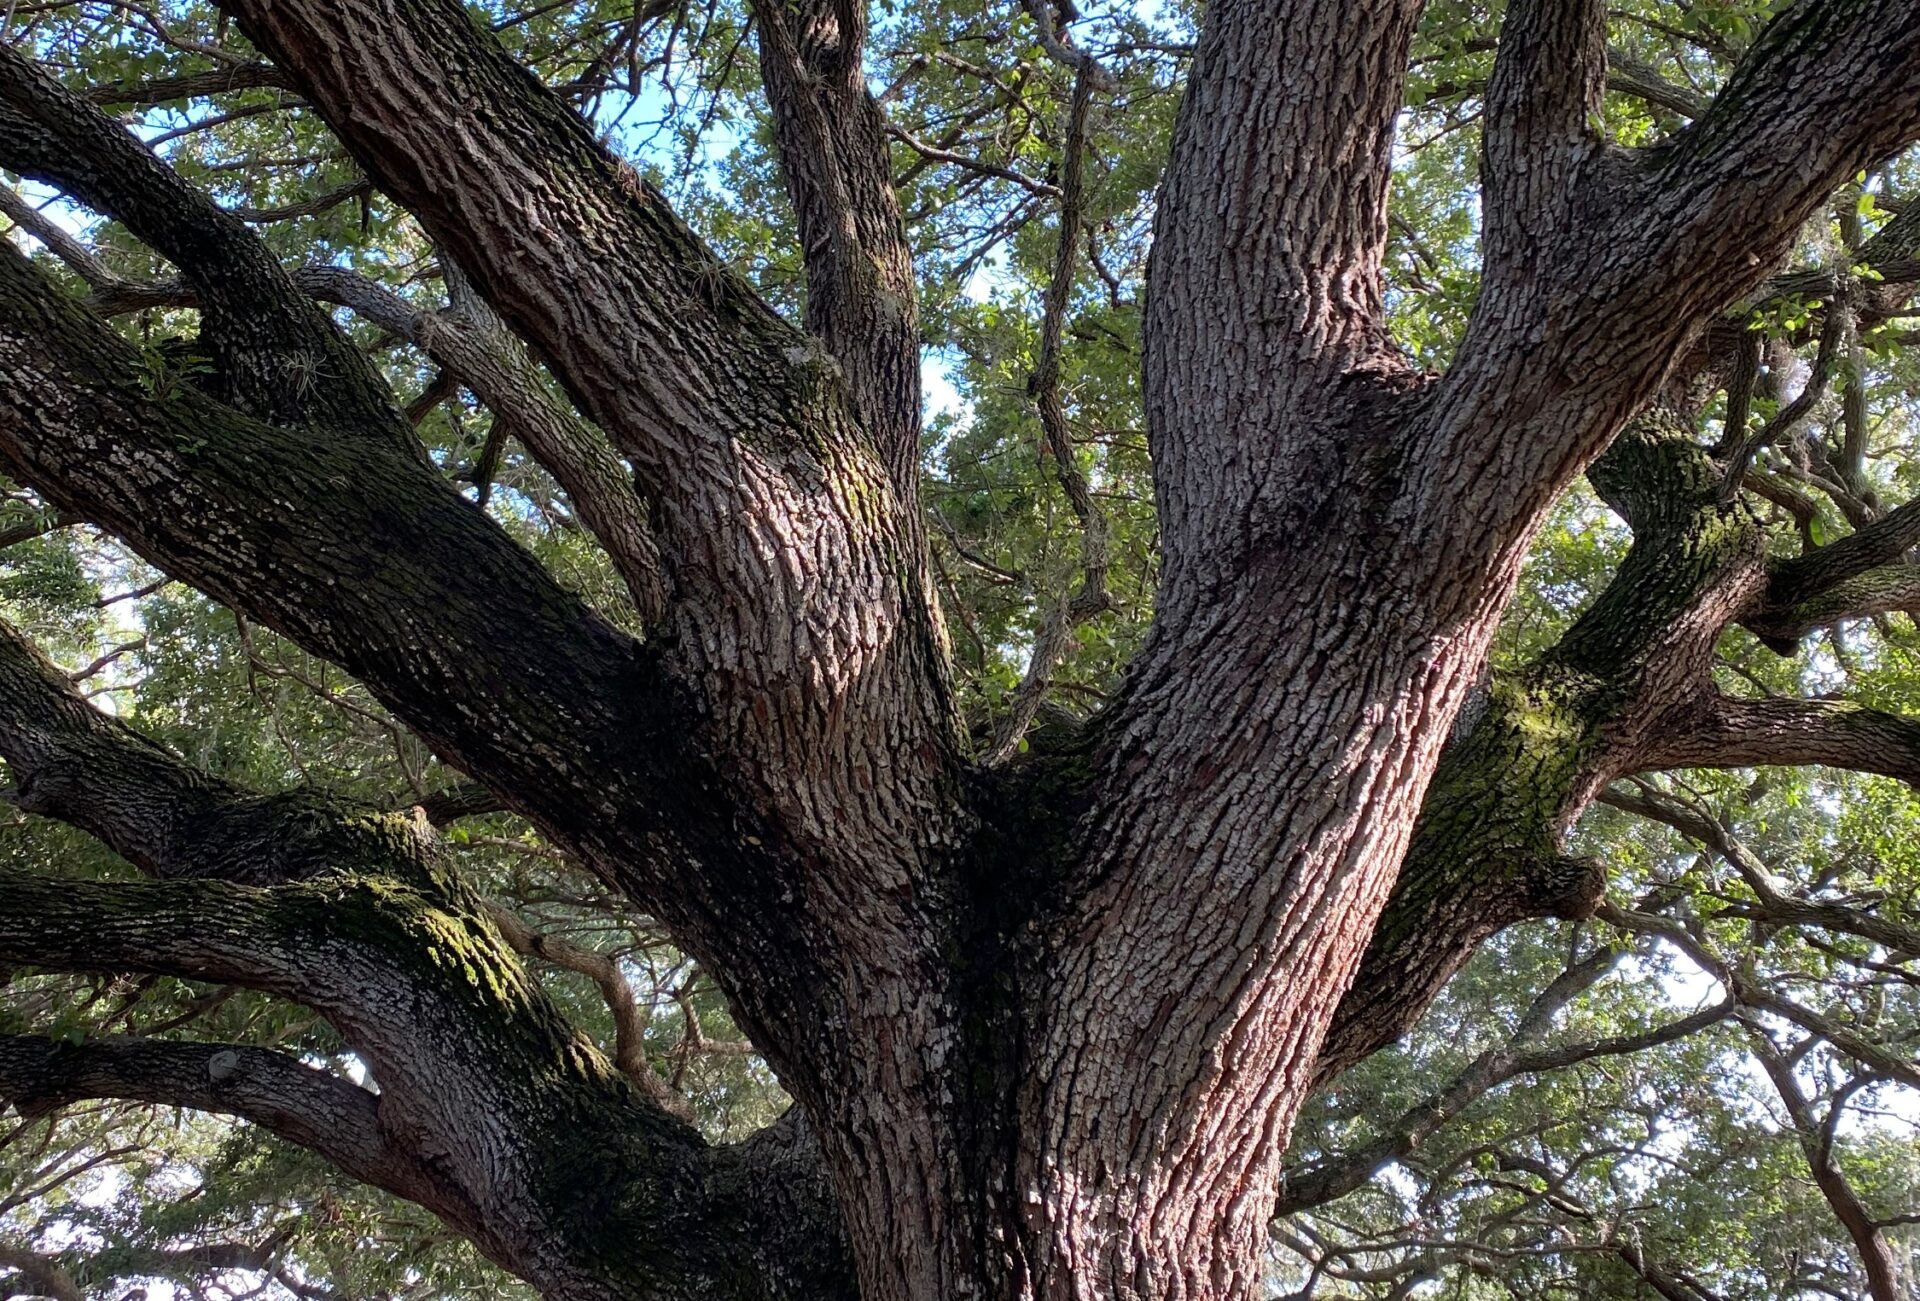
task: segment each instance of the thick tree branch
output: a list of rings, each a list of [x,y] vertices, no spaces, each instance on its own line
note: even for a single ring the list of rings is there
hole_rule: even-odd
[[[14,786],[6,798],[27,811],[61,819],[82,828],[146,871],[162,877],[213,877],[254,885],[300,880],[406,847],[404,830],[345,820],[324,798],[295,792],[258,797],[185,763],[122,722],[97,710],[17,630],[0,620],[0,752],[12,771]]]
[[[1767,605],[1772,610],[1789,610],[1862,575],[1901,560],[1908,551],[1920,544],[1920,499],[1893,510],[1880,519],[1828,545],[1781,563],[1774,570],[1767,594]]]
[[[294,284],[318,301],[346,306],[366,321],[420,348],[444,369],[433,390],[438,401],[450,386],[467,388],[499,421],[495,438],[516,435],[568,495],[586,528],[604,548],[646,624],[657,624],[665,608],[665,578],[658,543],[631,474],[602,434],[548,387],[521,345],[485,303],[469,292],[457,270],[445,268],[451,305],[438,311],[421,308],[373,280],[345,268],[316,263],[291,273]],[[198,293],[186,282],[132,284],[108,277],[87,302],[108,315],[154,307],[198,307]],[[411,403],[405,414],[413,426],[423,412]],[[477,475],[485,488],[491,478]]]
[[[0,1035],[0,1099],[12,1104],[23,1116],[38,1116],[73,1102],[98,1098],[125,1099],[227,1115],[243,1119],[324,1157],[350,1176],[414,1201],[427,1201],[432,1195],[414,1161],[400,1151],[382,1128],[376,1095],[279,1052],[241,1045],[149,1040],[104,1039],[73,1043],[26,1035]]]
[[[1802,0],[1773,21],[1707,114],[1668,145],[1634,158],[1594,149],[1576,167],[1578,183],[1560,187],[1560,216],[1548,226],[1527,226],[1517,254],[1533,258],[1524,275],[1489,278],[1452,366],[1429,403],[1418,461],[1445,468],[1416,485],[1417,512],[1466,530],[1460,535],[1422,537],[1419,553],[1486,551],[1489,571],[1506,574],[1526,533],[1551,495],[1632,416],[1693,332],[1753,291],[1787,252],[1802,225],[1846,178],[1920,135],[1920,38],[1902,1]],[[1463,511],[1489,479],[1511,485],[1499,498]],[[1505,180],[1488,177],[1490,198]]]
[[[0,50],[0,164],[58,187],[114,217],[180,267],[197,292],[203,311],[202,336],[228,397],[253,414],[282,421],[311,415],[355,434],[414,445],[380,381],[362,355],[292,283],[271,253],[240,219],[216,207],[89,101],[67,90],[9,46]]]
[[[1507,7],[1486,100],[1484,144],[1487,227],[1485,262],[1487,277],[1525,276],[1538,268],[1526,264],[1558,237],[1552,226],[1572,197],[1572,188],[1585,165],[1606,147],[1594,127],[1606,81],[1606,8],[1602,0],[1523,0]]]
[[[917,510],[920,449],[920,392],[916,278],[894,187],[884,109],[868,90],[864,62],[868,8],[858,0],[808,0],[800,5],[770,1],[753,5],[762,77],[772,114],[781,170],[795,212],[807,276],[806,324],[845,369],[855,406],[881,450],[905,510]]]
[[[1315,1070],[1320,1085],[1406,1031],[1485,937],[1525,917],[1585,917],[1599,901],[1603,878],[1598,863],[1566,856],[1561,839],[1594,794],[1615,777],[1643,766],[1645,749],[1670,730],[1670,714],[1702,692],[1722,629],[1765,584],[1764,539],[1759,523],[1741,504],[1720,501],[1723,468],[1670,412],[1653,409],[1634,422],[1589,472],[1596,490],[1634,529],[1633,545],[1606,587],[1555,646],[1520,671],[1491,675],[1443,753],[1402,868],[1352,988],[1342,999]]]
[[[803,1262],[835,1273],[843,1246],[816,1226],[771,1234],[740,1186],[695,1196],[681,1191],[709,1159],[646,1061],[632,991],[611,961],[544,938],[473,896],[449,874],[420,821],[299,794],[259,798],[197,771],[79,699],[60,673],[11,630],[0,626],[0,748],[22,786],[21,803],[88,828],[168,880],[153,882],[54,881],[0,873],[0,963],[70,971],[155,973],[261,990],[313,1007],[335,1026],[381,1082],[380,1122],[398,1136],[389,1174],[372,1181],[424,1204],[513,1271],[547,1284],[585,1266],[580,1255],[542,1262],[535,1252],[555,1187],[594,1178],[618,1204],[592,1230],[627,1234],[653,1255],[650,1267],[621,1286],[709,1289],[749,1250],[774,1276]],[[517,950],[571,966],[601,983],[619,1025],[611,1064],[571,1028],[516,957]],[[213,1062],[216,1087],[229,1060]]]
[[[1337,423],[1327,440],[1349,442],[1357,405],[1404,385],[1410,369],[1387,335],[1383,309],[1387,179],[1410,42],[1422,5],[1415,0],[1306,0],[1285,5],[1242,0],[1211,9],[1194,61],[1157,210],[1146,303],[1144,372],[1165,565],[1163,601],[1236,566],[1241,538],[1221,536],[1222,521],[1246,517],[1276,461],[1284,467],[1270,486],[1280,496],[1320,488],[1333,451],[1318,447],[1317,421]],[[1248,374],[1237,380],[1216,365],[1224,347],[1247,361]]]
[[[230,0],[224,7],[297,83],[384,189],[409,209],[637,467],[652,497],[663,506],[685,562],[733,536],[698,541],[714,527],[719,485],[781,473],[738,443],[742,436],[771,452],[857,474],[872,450],[865,437],[831,418],[846,400],[841,368],[775,315],[680,222],[657,191],[601,147],[573,110],[538,84],[450,0],[390,0],[363,10],[316,4]],[[482,102],[490,111],[449,118],[447,105]],[[747,520],[766,509],[737,501],[732,508]],[[359,98],[369,84],[384,88],[377,103]],[[858,85],[857,50],[851,70],[835,69]]]
[[[630,474],[603,436],[554,394],[489,307],[470,294],[453,293],[450,308],[429,314],[375,283],[343,268],[312,266],[295,273],[295,283],[320,300],[345,305],[365,319],[419,346],[494,413],[568,494],[584,524],[605,549],[647,625],[656,625],[664,613],[666,594],[659,546]],[[459,282],[456,272],[450,278],[450,288]]]
[[[721,1279],[737,1279],[743,1252],[779,1271],[775,1248],[744,1236],[758,1219],[740,1189],[700,1191],[707,1156],[693,1132],[627,1087],[606,1060],[566,1025],[491,926],[483,907],[452,885],[362,873],[264,889],[208,881],[132,883],[42,880],[0,874],[0,961],[52,970],[153,972],[260,989],[312,1006],[336,1026],[380,1082],[379,1123],[407,1170],[383,1184],[439,1214],[495,1260],[556,1296],[711,1295]],[[600,1258],[576,1245],[555,1256],[552,1219],[578,1210],[581,1187],[593,1188],[591,1234],[615,1236],[646,1263]],[[199,1060],[217,1090],[225,1060]]]
[[[1852,577],[1835,581],[1809,596],[1783,608],[1769,606],[1742,617],[1741,623],[1773,649],[1789,653],[1806,634],[1846,619],[1863,618],[1899,611],[1913,614],[1920,611],[1920,563],[1900,562],[1866,570]]]
[[[67,302],[10,248],[0,255],[0,453],[16,475],[114,532],[149,560],[348,668],[447,758],[483,779],[588,859],[646,893],[628,845],[649,843],[651,833],[582,824],[583,812],[611,806],[614,819],[638,817],[662,792],[650,775],[680,749],[686,730],[657,711],[663,693],[637,648],[560,589],[537,564],[408,452],[382,443],[346,443],[250,421],[181,385],[162,389],[115,333]],[[673,821],[685,830],[688,806]]]
[[[664,671],[684,688],[689,707],[668,747],[726,758],[728,781],[702,781],[695,809],[736,801],[705,829],[746,853],[716,857],[712,892],[693,875],[659,876],[647,902],[743,998],[826,994],[823,983],[765,969],[798,953],[848,975],[847,998],[868,996],[845,951],[866,946],[875,963],[898,964],[901,937],[927,931],[925,882],[960,833],[953,793],[961,737],[917,519],[903,508],[838,364],[819,342],[785,324],[679,222],[661,195],[597,144],[588,126],[473,24],[456,0],[391,0],[346,7],[310,0],[224,0],[252,39],[289,74],[381,187],[408,208],[635,467],[663,548],[672,597],[659,646]],[[818,1018],[783,1007],[764,1016],[739,1008],[763,1045],[773,1033],[805,1039]],[[784,950],[743,915],[757,900],[783,914]],[[590,807],[621,809],[623,794],[587,795]],[[875,880],[873,862],[893,864],[899,887]],[[653,827],[620,847],[653,845],[664,832]],[[612,769],[645,771],[630,751]],[[581,755],[571,739],[557,753]]]
[[[1800,0],[1770,23],[1703,118],[1683,133],[1661,169],[1681,186],[1675,193],[1694,224],[1684,231],[1694,239],[1716,228],[1725,232],[1758,204],[1774,203],[1799,211],[1828,197],[1835,185],[1832,168],[1836,160],[1876,161],[1920,132],[1920,106],[1914,94],[1920,73],[1920,45],[1898,4]],[[1762,266],[1773,263],[1781,234],[1761,245],[1716,249],[1711,260],[1756,258]],[[1712,190],[1723,210],[1715,213],[1703,206]],[[1792,157],[1781,150],[1811,150]]]
[[[1641,757],[1641,770],[1688,767],[1715,768],[1817,764],[1889,776],[1920,787],[1920,723],[1846,701],[1771,697],[1751,700],[1712,692],[1686,711],[1655,739]]]

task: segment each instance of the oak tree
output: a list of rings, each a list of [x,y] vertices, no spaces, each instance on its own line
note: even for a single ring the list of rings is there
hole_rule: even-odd
[[[448,0],[220,0],[204,38],[125,6],[207,68],[76,85],[44,33],[0,51],[0,166],[112,221],[129,246],[96,248],[12,192],[7,214],[53,256],[0,249],[0,466],[61,526],[79,521],[354,687],[462,785],[383,802],[308,783],[259,786],[96,705],[17,628],[0,629],[0,745],[19,810],[83,831],[126,867],[90,876],[0,868],[0,963],[246,990],[313,1012],[365,1070],[358,1078],[247,1040],[52,1035],[32,1025],[0,1035],[0,1093],[29,1118],[85,1098],[153,1102],[240,1117],[423,1209],[547,1297],[1243,1297],[1260,1288],[1273,1220],[1348,1190],[1501,1080],[1543,1067],[1522,1032],[1365,1152],[1282,1171],[1301,1108],[1415,1023],[1479,946],[1516,921],[1592,918],[1683,946],[1729,993],[1710,1019],[1742,1025],[1876,1296],[1894,1296],[1899,1262],[1831,1153],[1842,1100],[1811,1098],[1781,1019],[1893,1080],[1912,1065],[1723,958],[1661,898],[1608,898],[1603,863],[1568,848],[1567,831],[1596,798],[1667,823],[1742,872],[1758,927],[1816,920],[1898,955],[1916,951],[1914,922],[1783,887],[1723,825],[1643,774],[1816,763],[1920,783],[1920,724],[1864,703],[1738,685],[1719,666],[1729,637],[1790,657],[1817,629],[1915,608],[1920,507],[1884,501],[1860,404],[1862,336],[1906,313],[1920,273],[1920,204],[1853,215],[1827,264],[1783,271],[1809,223],[1920,135],[1920,13],[1896,0],[1800,0],[1722,50],[1724,80],[1693,90],[1609,44],[1609,12],[1591,0],[1508,0],[1471,89],[1480,143],[1473,282],[1444,349],[1423,349],[1394,318],[1389,193],[1424,6],[1414,0],[1221,0],[1200,18],[1152,191],[1135,398],[1151,456],[1151,514],[1111,504],[1066,400],[1068,310],[1087,274],[1110,281],[1088,195],[1093,109],[1123,83],[1062,5],[1019,15],[1060,95],[1056,167],[1040,177],[891,120],[930,55],[877,76],[866,9],[816,0],[751,5],[751,35],[801,283],[743,276],[509,41],[509,24]],[[1072,558],[1020,637],[1024,671],[992,692],[957,671],[949,557],[993,573],[928,492],[921,367],[925,266],[900,194],[934,163],[998,181],[1044,207],[1042,285],[1021,388],[1060,501]],[[619,964],[539,934],[462,874],[444,828],[502,808],[695,961],[796,1106],[737,1142],[703,1138],[627,1019],[597,1046],[533,971],[534,960],[568,966],[621,1001]],[[297,259],[108,108],[234,93],[301,116],[352,172],[313,212],[391,207],[421,232],[442,307],[312,251]],[[1632,540],[1594,599],[1525,654],[1488,661],[1534,536],[1581,472]],[[483,508],[507,437],[547,476],[612,583],[590,592]],[[1055,707],[1081,636],[1125,605],[1138,624],[1094,710]],[[492,434],[470,468],[433,455],[419,422],[456,387],[490,413]],[[432,363],[428,391],[403,406],[373,344],[401,341]],[[1685,1296],[1673,1268],[1622,1237],[1604,1244],[1642,1285]],[[1541,1019],[1605,974],[1608,954],[1582,955],[1538,997]],[[601,85],[638,39],[639,10],[580,76]],[[1660,106],[1664,120],[1628,134],[1607,113],[1619,93]],[[1029,74],[971,66],[1006,104]],[[1837,391],[1838,439],[1804,428]]]

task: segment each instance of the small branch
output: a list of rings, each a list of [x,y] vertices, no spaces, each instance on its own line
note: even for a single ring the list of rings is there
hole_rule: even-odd
[[[372,183],[363,179],[347,183],[304,200],[264,208],[240,205],[225,210],[228,214],[250,224],[261,225],[319,215],[350,201],[366,198],[374,193]]]
[[[939,147],[923,140],[900,126],[889,124],[888,135],[903,144],[926,160],[944,163],[986,176],[1008,181],[1039,197],[1058,198],[1060,188],[1007,167]]]
[[[84,94],[90,101],[101,106],[133,105],[148,106],[179,100],[205,97],[240,90],[262,88],[291,89],[291,81],[276,68],[266,63],[233,63],[204,72],[140,81],[122,81],[90,87]]]
[[[1090,66],[1077,70],[1069,111],[1059,225],[1053,269],[1043,301],[1039,352],[1028,382],[1058,481],[1080,525],[1082,572],[1079,587],[1047,616],[1037,634],[1024,678],[1016,689],[985,756],[989,765],[1003,762],[1015,752],[1044,697],[1048,683],[1074,629],[1113,608],[1107,585],[1109,562],[1108,522],[1091,494],[1086,477],[1080,469],[1061,392],[1060,367],[1061,341],[1075,277],[1084,211],[1084,167],[1096,73]]]
[[[1784,407],[1758,432],[1740,442],[1731,456],[1721,496],[1723,502],[1731,502],[1737,493],[1747,471],[1758,454],[1795,430],[1825,394],[1840,355],[1852,330],[1853,315],[1846,293],[1839,293],[1829,301],[1815,359],[1809,379],[1798,395]],[[1737,432],[1729,422],[1729,437]]]
[[[567,493],[583,523],[605,549],[644,622],[653,627],[663,616],[668,593],[659,545],[630,473],[603,435],[550,390],[522,347],[488,306],[468,290],[450,261],[442,264],[454,304],[442,312],[427,313],[373,281],[341,268],[314,265],[295,274],[295,284],[321,301],[344,305],[370,322],[419,346],[494,413],[497,433],[510,430]]]
[[[1521,1075],[1544,1073],[1602,1057],[1629,1055],[1686,1038],[1719,1023],[1734,1012],[1736,1004],[1730,999],[1644,1032],[1549,1048],[1521,1051],[1544,1035],[1561,1009],[1611,971],[1622,953],[1608,949],[1567,970],[1537,996],[1506,1043],[1482,1053],[1444,1089],[1408,1110],[1387,1132],[1351,1154],[1326,1158],[1289,1177],[1276,1214],[1290,1214],[1329,1202],[1359,1187],[1387,1164],[1411,1154],[1426,1139],[1492,1089]]]
[[[1740,1006],[1775,1014],[1827,1041],[1835,1048],[1873,1070],[1908,1087],[1920,1091],[1920,1067],[1898,1057],[1828,1017],[1785,998],[1753,979],[1712,951],[1704,941],[1679,922],[1668,918],[1607,904],[1595,916],[1624,930],[1658,936],[1685,954],[1696,965],[1721,984]]]
[[[1836,1098],[1824,1123],[1818,1120],[1795,1078],[1793,1069],[1761,1026],[1743,1018],[1751,1051],[1766,1073],[1787,1112],[1817,1187],[1852,1240],[1866,1276],[1872,1301],[1901,1301],[1899,1271],[1890,1245],[1833,1158],[1831,1146],[1832,1129],[1841,1112],[1842,1101]]]
[[[615,1025],[614,1065],[648,1099],[686,1120],[694,1119],[690,1103],[670,1088],[648,1062],[645,1049],[645,1021],[632,987],[616,959],[556,937],[534,931],[512,911],[490,902],[486,911],[503,938],[516,953],[537,958],[590,979],[598,986]]]
[[[36,239],[96,291],[109,290],[122,282],[89,248],[69,234],[16,191],[0,185],[0,212]]]
[[[1118,83],[1092,54],[1073,45],[1064,21],[1057,27],[1054,13],[1050,9],[1050,0],[1023,0],[1026,11],[1035,23],[1037,37],[1042,48],[1053,61],[1075,72],[1077,80],[1083,78],[1088,81],[1090,89],[1109,91],[1118,89]],[[1063,20],[1073,13],[1069,5],[1063,5]]]
[[[143,637],[118,645],[108,650],[83,667],[68,674],[68,680],[76,685],[85,682],[114,664],[127,655],[147,648],[148,638]]]
[[[1666,79],[1652,66],[1615,47],[1608,47],[1606,58],[1606,84],[1608,89],[1631,96],[1689,119],[1698,118],[1708,110],[1711,101],[1689,88]]]
[[[0,550],[47,535],[80,522],[79,516],[62,511],[40,520],[31,521],[0,531]]]
[[[177,264],[200,298],[203,322],[199,337],[231,398],[259,417],[294,422],[320,416],[336,427],[413,448],[413,437],[391,406],[387,389],[362,353],[294,286],[273,254],[236,214],[222,210],[98,107],[61,85],[12,47],[0,46],[0,164],[63,190],[89,206],[118,218],[136,236]]]

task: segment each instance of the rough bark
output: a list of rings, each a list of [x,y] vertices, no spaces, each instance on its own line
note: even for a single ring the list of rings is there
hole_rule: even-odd
[[[0,953],[47,970],[151,972],[263,990],[311,1007],[333,1024],[378,1083],[378,1094],[274,1052],[234,1045],[102,1040],[72,1045],[29,1036],[0,1036],[0,1095],[31,1116],[84,1096],[146,1100],[238,1115],[318,1152],[352,1175],[427,1206],[498,1262],[557,1298],[830,1296],[846,1274],[838,1242],[782,1228],[781,1209],[821,1214],[819,1177],[770,1140],[758,1148],[715,1152],[572,1029],[525,969],[488,908],[450,872],[424,822],[300,793],[261,797],[193,768],[89,704],[13,630],[0,623],[0,744],[22,806],[89,830],[155,878],[147,881],[70,881],[0,873]]]
[[[643,646],[596,619],[434,474],[389,399],[291,275],[96,110],[0,51],[0,162],[62,185],[177,262],[200,303],[212,378],[160,374],[11,250],[0,250],[0,456],[11,473],[165,568],[348,669],[438,751],[656,917],[711,970],[805,1115],[737,1153],[709,1153],[556,1021],[484,910],[435,862],[424,830],[373,820],[378,862],[246,885],[165,865],[211,862],[235,794],[52,702],[0,754],[42,768],[39,807],[87,827],[164,880],[69,887],[8,878],[0,957],[58,968],[161,970],[263,987],[324,1011],[374,1066],[380,1128],[436,1181],[416,1196],[552,1296],[806,1294],[1023,1298],[1235,1299],[1252,1294],[1291,1119],[1314,1083],[1416,1010],[1495,919],[1592,906],[1590,873],[1559,858],[1556,836],[1610,769],[1629,770],[1728,620],[1806,601],[1901,557],[1912,521],[1897,512],[1798,568],[1764,573],[1748,523],[1688,441],[1644,431],[1595,474],[1637,531],[1627,571],[1550,657],[1490,689],[1488,711],[1443,755],[1546,506],[1648,400],[1695,333],[1755,287],[1837,182],[1920,132],[1920,34],[1896,0],[1797,4],[1772,26],[1714,106],[1660,152],[1623,155],[1591,131],[1605,63],[1601,6],[1512,0],[1487,97],[1485,286],[1455,366],[1442,378],[1414,375],[1385,334],[1382,283],[1389,150],[1418,0],[1228,0],[1210,7],[1173,143],[1149,277],[1144,380],[1165,558],[1153,629],[1118,698],[1084,733],[995,772],[964,756],[913,498],[912,302],[879,116],[859,69],[863,14],[830,4],[759,14],[762,60],[808,261],[810,336],[779,319],[452,0],[226,0],[222,5],[635,468],[634,501],[609,496],[609,537],[642,520],[658,548],[657,620]],[[62,793],[62,745],[141,754],[129,798],[181,844]],[[36,1099],[115,1079],[103,1057],[50,1084],[44,1044],[9,1047]],[[1360,1002],[1342,1006],[1410,842],[1416,854]],[[1446,829],[1472,816],[1497,867],[1451,854]],[[0,683],[0,695],[33,702],[31,672]],[[507,1120],[480,1133],[460,1124],[488,1104]],[[449,1070],[485,1097],[433,1093]],[[340,384],[288,387],[312,365]],[[1416,822],[1437,767],[1441,805]]]
[[[1599,864],[1567,857],[1561,843],[1565,832],[1598,792],[1621,775],[1669,765],[1648,749],[1669,733],[1670,715],[1711,691],[1707,676],[1721,632],[1766,586],[1764,530],[1745,504],[1721,502],[1725,469],[1670,412],[1654,412],[1624,433],[1589,473],[1600,493],[1634,528],[1634,544],[1607,587],[1551,650],[1520,672],[1495,674],[1442,758],[1394,891],[1351,991],[1340,1006],[1316,1071],[1322,1084],[1402,1034],[1483,939],[1516,921],[1537,916],[1584,917],[1599,903],[1605,880]]]
[[[885,461],[903,507],[910,515],[918,501],[920,442],[920,375],[915,272],[896,197],[883,111],[868,89],[864,57],[868,20],[866,6],[841,0],[811,0],[804,4],[756,4],[753,9],[763,81],[771,108],[783,177],[795,212],[806,271],[806,326],[843,365],[856,409]]]

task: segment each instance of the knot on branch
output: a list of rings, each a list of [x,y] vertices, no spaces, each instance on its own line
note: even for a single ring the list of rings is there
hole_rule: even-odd
[[[1587,471],[1588,481],[1605,504],[1625,519],[1637,535],[1665,524],[1689,520],[1703,508],[1716,504],[1725,475],[1724,466],[1696,441],[1687,420],[1671,409],[1655,405],[1631,422]]]
[[[1606,870],[1601,861],[1594,857],[1558,855],[1538,862],[1526,877],[1528,900],[1536,916],[1549,916],[1571,921],[1584,920],[1594,915],[1605,900]]]

